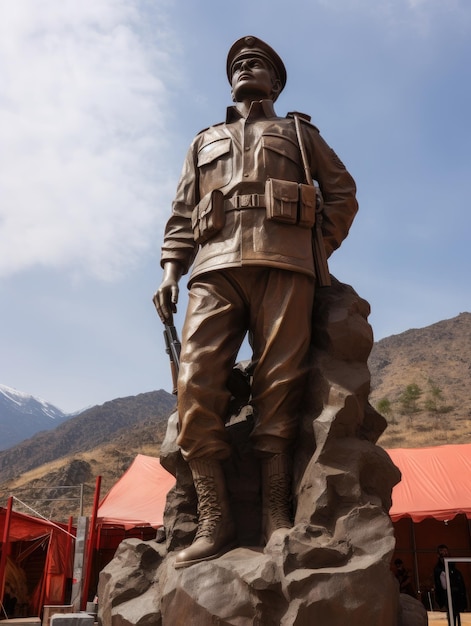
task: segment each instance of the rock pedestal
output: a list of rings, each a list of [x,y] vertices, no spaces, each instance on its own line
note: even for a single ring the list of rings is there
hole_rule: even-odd
[[[397,583],[389,568],[395,542],[389,511],[393,486],[400,480],[400,473],[384,450],[375,444],[387,423],[369,404],[370,376],[366,362],[374,340],[367,319],[370,307],[353,289],[334,280],[332,287],[319,290],[313,319],[314,327],[309,379],[300,413],[300,431],[294,455],[293,502],[294,528],[275,532],[266,546],[260,546],[260,468],[250,445],[251,415],[246,405],[249,393],[240,370],[235,373],[235,411],[227,426],[233,445],[233,455],[224,468],[241,546],[214,560],[175,570],[174,565],[175,551],[191,543],[196,527],[196,498],[189,470],[176,445],[176,415],[171,416],[166,439],[161,449],[161,463],[178,478],[168,497],[165,518],[166,535],[161,542],[128,540],[121,544],[113,561],[101,572],[99,587],[99,619],[103,626],[235,625],[292,626],[409,626],[408,615],[414,614],[414,626],[427,623],[419,602],[403,610]]]

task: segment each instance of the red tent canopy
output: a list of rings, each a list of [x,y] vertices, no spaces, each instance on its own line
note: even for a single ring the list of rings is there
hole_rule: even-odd
[[[410,517],[416,523],[428,518],[433,518],[441,521],[450,520],[459,514],[464,514],[471,520],[471,443],[462,445],[450,445],[413,449],[388,449],[387,452],[402,474],[402,481],[394,487],[392,497],[393,504],[390,513],[393,522],[405,517]]]
[[[23,542],[44,541],[47,546],[47,554],[44,568],[43,577],[33,595],[31,605],[39,615],[41,596],[43,596],[43,604],[62,604],[64,594],[66,579],[72,575],[72,564],[70,558],[70,543],[72,539],[68,533],[65,525],[38,518],[12,511],[11,516],[8,535],[8,543]],[[4,536],[7,509],[0,508],[0,538]]]
[[[441,521],[453,519],[457,514],[464,514],[471,520],[471,444],[464,444],[412,449],[399,448],[386,450],[402,474],[402,480],[393,490],[390,514],[394,522],[408,516],[416,523],[428,518],[434,518]],[[160,465],[160,459],[139,454],[127,471],[103,499],[99,507],[97,525],[119,525],[127,529],[138,526],[147,526],[157,527],[163,525],[163,515],[167,492],[175,485],[175,478]]]
[[[102,500],[98,508],[97,525],[114,525],[123,526],[127,529],[139,526],[151,526],[155,528],[163,525],[163,514],[165,506],[167,492],[175,485],[175,478],[162,467],[158,458],[138,454],[132,464],[126,472]]]

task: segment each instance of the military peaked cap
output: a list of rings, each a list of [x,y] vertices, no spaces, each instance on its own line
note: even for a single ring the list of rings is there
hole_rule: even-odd
[[[277,53],[266,43],[260,39],[254,36],[245,36],[235,42],[230,49],[227,58],[227,62],[226,66],[228,79],[231,84],[232,80],[232,68],[235,62],[240,58],[252,56],[258,56],[264,59],[270,63],[274,69],[281,84],[281,89],[285,87],[287,76],[286,69],[283,62]]]

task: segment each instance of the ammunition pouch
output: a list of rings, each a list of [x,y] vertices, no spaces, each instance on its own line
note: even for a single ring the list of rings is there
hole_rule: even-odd
[[[316,209],[316,189],[313,185],[301,184],[297,182],[275,179],[267,179],[265,189],[266,211],[267,219],[286,224],[297,225],[306,228],[311,228],[315,225]]]
[[[205,195],[194,209],[192,213],[192,228],[196,244],[203,244],[217,233],[222,230],[225,224],[224,195],[220,190],[216,189]]]

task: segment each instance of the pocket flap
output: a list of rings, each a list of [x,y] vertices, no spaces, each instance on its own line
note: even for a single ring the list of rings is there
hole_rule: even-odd
[[[272,185],[272,189],[273,197],[284,202],[297,202],[298,198],[298,183],[291,181],[287,181],[275,179],[271,179]]]
[[[231,140],[228,136],[227,138],[222,138],[211,142],[205,145],[199,150],[197,158],[197,163],[198,167],[209,164],[210,163],[219,157],[230,152],[231,144]]]
[[[262,144],[264,148],[277,153],[289,159],[297,164],[300,162],[300,157],[299,146],[286,136],[283,136],[267,133],[262,136]]]

